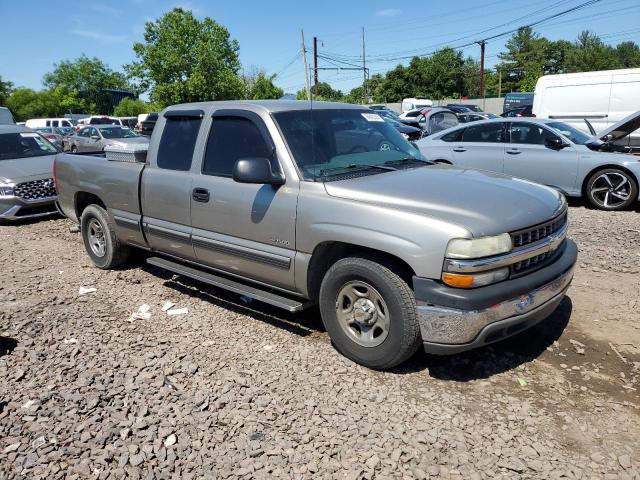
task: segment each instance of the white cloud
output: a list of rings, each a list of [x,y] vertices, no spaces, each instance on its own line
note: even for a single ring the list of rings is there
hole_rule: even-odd
[[[117,43],[121,42],[126,40],[126,36],[122,35],[116,35],[106,34],[99,32],[90,30],[78,29],[73,29],[70,33],[74,35],[93,40],[106,44]]]
[[[393,17],[399,15],[401,12],[401,10],[393,8],[389,8],[391,9],[386,9],[380,10],[376,12],[376,16],[383,17]]]

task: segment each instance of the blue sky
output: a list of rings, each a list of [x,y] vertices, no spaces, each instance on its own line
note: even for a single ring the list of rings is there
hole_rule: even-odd
[[[209,16],[227,27],[240,44],[240,56],[244,68],[260,67],[270,73],[279,73],[276,83],[288,92],[294,92],[304,86],[303,65],[299,58],[301,28],[305,30],[306,43],[310,48],[313,36],[318,37],[320,53],[346,62],[359,64],[361,51],[361,27],[365,27],[368,63],[372,73],[383,72],[399,63],[398,57],[430,52],[447,44],[457,46],[534,21],[584,2],[580,0],[427,0],[411,3],[386,0],[326,0],[319,2],[242,0],[238,1],[192,0],[181,2],[162,0],[94,0],[57,3],[29,0],[0,0],[0,46],[0,76],[16,85],[40,89],[43,75],[62,59],[74,59],[83,53],[100,58],[116,70],[133,59],[132,43],[141,41],[145,22],[158,17],[175,6],[191,9],[197,17]],[[640,2],[636,0],[602,0],[595,5],[536,27],[536,31],[549,38],[574,40],[582,29],[589,29],[602,36],[605,42],[615,44],[625,40],[633,40],[640,44]],[[362,82],[361,71],[320,71],[320,80],[346,91]],[[488,42],[486,52],[488,66],[494,65],[506,37]],[[465,54],[479,58],[479,46],[474,45],[464,48]],[[331,67],[329,61],[321,60],[320,66]]]

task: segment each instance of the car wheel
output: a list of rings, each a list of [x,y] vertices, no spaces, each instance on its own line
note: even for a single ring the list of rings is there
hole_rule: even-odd
[[[90,205],[83,211],[80,223],[82,236],[85,248],[92,261],[98,268],[105,269],[111,269],[120,266],[126,262],[130,252],[130,248],[120,242],[117,237],[106,212],[103,208],[97,205]]]
[[[415,299],[412,291],[407,282],[386,266],[366,258],[350,257],[338,261],[326,273],[320,288],[319,303],[323,323],[336,349],[346,357],[360,364],[373,369],[385,369],[393,367],[403,362],[413,355],[420,346],[421,339],[417,318]]]
[[[73,153],[77,153],[78,149],[76,145],[72,145],[71,148],[71,152]]]
[[[596,208],[603,210],[622,210],[627,208],[637,200],[638,192],[638,185],[631,175],[623,170],[614,168],[608,168],[596,172],[590,177],[587,183],[586,190],[588,201]]]

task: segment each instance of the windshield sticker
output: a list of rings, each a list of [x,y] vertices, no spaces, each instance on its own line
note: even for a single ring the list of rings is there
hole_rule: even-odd
[[[23,138],[39,138],[39,134],[37,133],[20,133],[20,136]]]
[[[384,122],[384,121],[381,116],[376,113],[361,113],[361,114],[367,121],[372,122]]]

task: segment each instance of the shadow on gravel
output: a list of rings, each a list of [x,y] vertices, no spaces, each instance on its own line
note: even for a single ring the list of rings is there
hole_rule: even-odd
[[[164,279],[164,286],[173,289],[177,292],[191,296],[224,308],[235,313],[242,314],[297,335],[302,336],[308,336],[316,332],[324,332],[324,327],[321,321],[319,312],[317,308],[311,308],[298,313],[292,314],[283,310],[209,285],[186,277],[176,276],[170,272],[145,264],[142,269],[153,275]]]
[[[18,343],[14,338],[0,336],[0,357],[9,354],[17,347]]]
[[[560,337],[567,326],[572,312],[572,303],[570,297],[565,297],[553,314],[537,325],[515,336],[485,347],[451,356],[441,356],[429,355],[421,351],[408,362],[393,370],[395,373],[404,374],[413,373],[428,369],[430,376],[438,379],[462,382],[487,378],[497,374],[506,372],[537,358]]]

